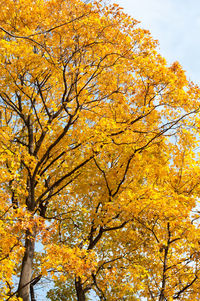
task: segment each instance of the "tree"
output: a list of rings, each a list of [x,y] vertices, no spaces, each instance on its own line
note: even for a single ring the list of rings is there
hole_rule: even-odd
[[[1,194],[1,263],[7,267],[7,274],[3,274],[2,298],[6,300],[35,300],[34,286],[47,276],[55,281],[56,287],[66,294],[76,294],[77,300],[86,300],[92,290],[100,300],[137,300],[142,296],[160,301],[181,296],[187,300],[188,293],[196,299],[198,280],[198,241],[191,233],[198,235],[198,223],[192,223],[191,210],[195,208],[198,191],[197,161],[194,157],[193,150],[197,144],[199,101],[199,88],[188,81],[180,65],[176,61],[170,68],[156,50],[157,42],[152,39],[148,31],[139,28],[137,21],[123,13],[117,5],[105,5],[100,1],[90,3],[77,0],[69,1],[58,0],[40,1],[7,0],[6,5],[1,1],[0,30],[0,72],[1,146],[0,153],[2,165]],[[177,274],[176,279],[168,280],[168,270]],[[55,296],[51,289],[48,295],[53,301]],[[38,241],[42,248],[40,253],[35,245]],[[179,253],[179,258],[173,258],[172,251]],[[175,222],[181,209],[185,213]],[[190,170],[196,177],[194,182],[190,177]],[[183,264],[189,261],[194,263],[189,267]],[[184,247],[180,247],[178,240],[183,241]],[[173,269],[167,265],[170,260]],[[14,284],[18,278],[18,287]],[[6,238],[8,229],[10,236]]]

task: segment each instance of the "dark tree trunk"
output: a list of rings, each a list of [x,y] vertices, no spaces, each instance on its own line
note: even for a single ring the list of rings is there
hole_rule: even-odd
[[[32,234],[28,229],[26,233],[25,247],[25,251],[23,259],[22,264],[20,279],[18,290],[18,297],[20,297],[24,300],[22,301],[29,301],[30,299],[30,287],[32,275],[32,267],[34,255],[35,245],[36,230],[34,229],[32,230]]]
[[[77,299],[77,301],[86,301],[85,293],[82,286],[81,279],[80,277],[79,277],[75,279],[75,284]]]
[[[31,301],[36,301],[34,291],[34,287],[31,283],[30,287],[30,291]]]

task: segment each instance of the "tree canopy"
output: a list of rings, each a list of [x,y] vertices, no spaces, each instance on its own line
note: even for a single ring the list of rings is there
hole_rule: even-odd
[[[198,200],[200,190],[199,183],[199,126],[200,88],[188,79],[178,61],[168,66],[164,58],[157,52],[157,44],[148,31],[139,27],[139,22],[127,15],[116,4],[110,5],[100,1],[85,2],[78,0],[7,0],[0,2],[0,154],[1,167],[0,188],[0,299],[9,301],[37,301],[35,289],[41,284],[46,287],[47,299],[52,301],[74,300],[83,301],[91,299],[100,300],[200,300],[200,270],[200,238]],[[45,298],[44,293],[39,290],[40,297]]]

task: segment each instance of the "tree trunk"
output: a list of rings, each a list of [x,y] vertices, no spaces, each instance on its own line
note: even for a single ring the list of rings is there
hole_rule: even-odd
[[[31,301],[36,301],[34,291],[34,286],[32,285],[30,285],[30,291]]]
[[[30,299],[30,286],[32,275],[32,266],[34,255],[35,245],[36,229],[32,229],[32,234],[28,229],[26,232],[25,249],[25,253],[23,258],[21,272],[18,290],[18,297],[20,297],[24,300],[22,301],[29,301]]]
[[[86,301],[85,293],[82,286],[81,279],[79,276],[76,280],[75,278],[75,284],[77,299],[77,301]]]

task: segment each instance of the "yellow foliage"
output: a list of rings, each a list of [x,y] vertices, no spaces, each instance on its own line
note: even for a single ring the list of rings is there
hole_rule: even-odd
[[[0,275],[1,281],[0,296],[2,300],[24,300],[30,293],[30,287],[37,285],[40,279],[48,276],[56,283],[73,284],[72,293],[89,295],[91,291],[104,300],[138,300],[142,298],[160,300],[178,298],[182,300],[197,300],[199,296],[199,217],[198,200],[200,189],[198,155],[200,91],[198,86],[188,81],[184,71],[177,61],[168,67],[166,60],[160,56],[156,49],[157,43],[147,30],[139,28],[139,23],[124,13],[118,5],[105,5],[104,1],[93,1],[89,3],[79,0],[15,0],[0,1],[0,171]],[[37,252],[37,244],[43,249]]]

